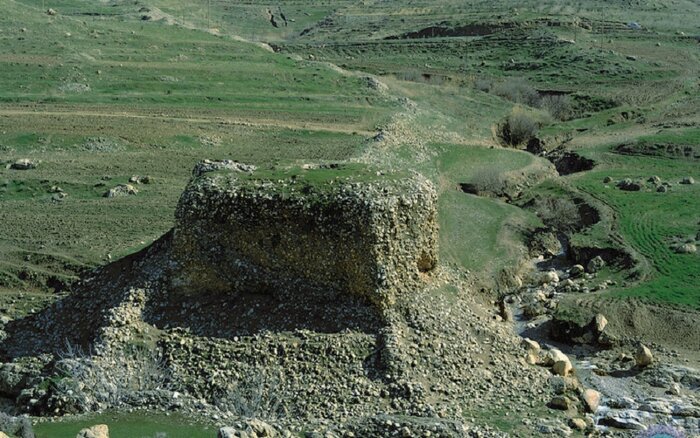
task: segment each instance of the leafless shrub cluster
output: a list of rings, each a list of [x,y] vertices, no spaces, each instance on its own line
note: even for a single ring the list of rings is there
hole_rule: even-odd
[[[471,177],[471,186],[478,192],[484,192],[499,193],[505,188],[505,181],[501,174],[494,169],[485,168],[478,171]]]
[[[493,84],[490,80],[482,78],[478,78],[474,80],[474,88],[480,91],[485,92],[490,92],[493,85]]]
[[[119,351],[105,357],[97,357],[87,353],[83,350],[68,344],[60,355],[57,364],[59,375],[66,378],[55,381],[55,385],[59,391],[62,385],[74,392],[79,391],[75,396],[87,404],[105,404],[110,406],[118,404],[123,401],[128,395],[143,391],[169,389],[171,378],[169,371],[158,351],[141,346]]]
[[[248,370],[235,384],[228,388],[219,390],[214,397],[215,404],[221,409],[228,411],[245,418],[259,418],[273,420],[285,416],[286,413],[282,405],[282,396],[280,392],[282,387],[283,377],[268,377],[254,370]]]
[[[572,116],[572,105],[569,97],[565,95],[549,95],[541,97],[539,107],[547,111],[554,119],[561,120],[566,120]]]
[[[536,136],[540,126],[538,122],[530,115],[525,112],[516,110],[507,117],[497,128],[497,134],[501,142],[506,145],[515,147],[526,143]]]
[[[479,78],[474,81],[474,87],[481,91],[490,92],[498,96],[515,103],[545,110],[555,119],[560,120],[566,120],[572,116],[573,112],[571,100],[568,95],[551,94],[543,95],[524,79],[520,78],[511,78],[495,83],[483,78]]]
[[[34,438],[35,436],[31,422],[27,417],[14,417],[0,411],[0,430],[10,436],[18,436],[22,438]]]
[[[578,206],[570,199],[563,197],[549,197],[537,199],[534,204],[534,208],[537,214],[545,224],[559,231],[566,231],[574,229],[580,224],[581,218]]]
[[[539,107],[540,98],[539,93],[528,82],[523,79],[517,78],[513,78],[494,84],[492,87],[491,92],[496,95],[512,102],[535,107]]]

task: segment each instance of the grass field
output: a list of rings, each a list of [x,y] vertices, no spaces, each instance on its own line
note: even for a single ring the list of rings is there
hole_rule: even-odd
[[[110,437],[119,438],[157,438],[163,436],[169,438],[212,438],[216,436],[216,427],[196,424],[177,416],[171,416],[148,414],[104,414],[87,416],[77,420],[38,424],[34,429],[37,438],[74,438],[80,430],[98,424],[108,424]]]
[[[448,146],[439,146],[440,153],[436,163],[441,180],[443,192],[440,199],[441,223],[441,249],[445,260],[452,262],[475,272],[487,273],[492,276],[522,257],[522,247],[515,243],[523,240],[522,232],[537,225],[539,221],[531,214],[503,201],[480,197],[464,193],[459,189],[459,184],[472,181],[475,175],[492,174],[506,178],[509,172],[520,171],[536,166],[538,159],[529,154],[501,149],[491,149],[482,147]]]
[[[600,147],[587,152],[589,156],[602,164],[594,170],[575,178],[573,182],[582,190],[594,196],[613,208],[617,214],[620,232],[631,245],[651,262],[653,269],[646,281],[628,288],[608,292],[614,297],[636,297],[700,309],[700,257],[696,254],[678,254],[672,246],[689,241],[695,242],[700,228],[700,190],[697,185],[687,185],[679,184],[683,178],[691,177],[697,180],[700,176],[697,159],[621,155],[611,151],[609,147]],[[608,175],[615,181],[627,178],[644,181],[655,175],[672,184],[667,193],[660,193],[651,185],[639,192],[625,192],[614,187],[614,183],[604,185],[603,180]],[[638,138],[638,142],[685,144],[697,144],[698,131],[693,129]]]

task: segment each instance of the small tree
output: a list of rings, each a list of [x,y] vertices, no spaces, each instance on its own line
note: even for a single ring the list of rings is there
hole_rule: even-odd
[[[539,123],[530,115],[517,109],[507,117],[498,127],[497,134],[503,144],[515,147],[525,144],[535,137],[539,129]]]
[[[572,109],[571,102],[568,96],[564,95],[549,95],[541,98],[540,107],[548,112],[554,119],[561,120],[566,120],[572,115]]]
[[[529,84],[526,80],[519,78],[510,78],[494,85],[491,88],[492,93],[512,102],[534,107],[538,107],[540,101],[539,94],[536,89]]]
[[[545,224],[559,231],[568,231],[577,229],[581,222],[581,217],[578,206],[571,199],[563,197],[555,198],[542,198],[537,200],[534,205],[536,212]]]
[[[471,185],[476,192],[488,192],[497,194],[503,191],[505,186],[505,182],[501,174],[493,168],[484,168],[476,172],[471,179]]]

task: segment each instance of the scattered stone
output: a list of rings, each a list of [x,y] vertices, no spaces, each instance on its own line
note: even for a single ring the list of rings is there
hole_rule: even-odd
[[[0,438],[11,438],[8,435],[1,431],[0,432]]]
[[[556,271],[547,271],[542,274],[540,278],[540,284],[547,284],[558,283],[560,279]]]
[[[633,430],[645,430],[646,428],[641,418],[632,411],[623,411],[621,412],[611,411],[606,413],[604,417],[600,418],[598,422],[601,425],[622,429]]]
[[[129,184],[119,184],[119,185],[109,190],[102,196],[108,198],[112,198],[131,195],[135,195],[139,192],[133,185]]]
[[[557,437],[567,437],[572,434],[572,430],[567,426],[558,420],[543,422],[538,425],[538,432],[537,436],[549,435]]]
[[[219,429],[217,436],[217,438],[238,438],[239,436],[239,431],[236,429],[232,427],[224,427]]]
[[[58,87],[59,91],[67,93],[83,93],[91,91],[91,88],[89,84],[81,83],[66,83],[62,84]]]
[[[588,412],[594,413],[597,411],[600,404],[601,394],[597,391],[593,389],[587,389],[583,392],[582,396],[585,406]]]
[[[528,364],[533,365],[537,364],[540,360],[539,359],[539,354],[541,350],[539,343],[530,339],[526,338],[522,340],[521,345],[526,349],[526,355],[525,360]]]
[[[54,9],[50,8],[47,10],[47,14],[50,16],[54,16],[57,15],[57,11]]]
[[[569,275],[574,278],[577,278],[582,276],[585,272],[585,270],[583,266],[579,264],[575,264],[577,265],[572,266],[569,271]]]
[[[276,429],[261,420],[255,419],[250,419],[245,421],[241,427],[224,427],[218,430],[217,438],[233,438],[246,437],[269,438],[275,438],[280,436]]]
[[[575,430],[582,431],[586,429],[587,425],[585,420],[580,418],[571,418],[569,421],[569,426]]]
[[[363,78],[369,88],[373,90],[377,91],[381,93],[385,93],[388,89],[388,88],[385,84],[375,77],[373,76],[367,76]]]
[[[662,181],[660,177],[658,176],[652,176],[646,181],[655,185],[661,184]]]
[[[680,384],[674,382],[674,383],[671,384],[669,388],[666,392],[670,395],[679,396],[681,395],[681,388]]]
[[[196,164],[193,170],[193,177],[198,177],[204,174],[204,173],[221,170],[228,170],[246,173],[254,172],[257,168],[256,166],[242,163],[232,160],[228,160],[214,161],[206,159]]]
[[[608,324],[608,322],[607,318],[603,315],[599,313],[594,317],[593,322],[593,326],[595,334],[599,335],[602,334]]]
[[[514,317],[511,309],[508,305],[508,304],[503,301],[501,301],[500,306],[500,312],[499,316],[501,317],[503,321],[508,322],[512,322]]]
[[[278,436],[278,432],[274,428],[268,424],[260,420],[256,419],[252,419],[245,422],[246,428],[249,433],[254,433],[257,437],[262,438],[272,438]]]
[[[570,361],[556,361],[552,367],[552,371],[557,375],[563,376],[567,376],[571,374],[573,370],[573,366],[571,365]]]
[[[548,404],[549,408],[560,410],[569,410],[572,406],[572,401],[568,397],[559,395],[561,396],[554,396]]]
[[[642,185],[638,182],[632,180],[628,178],[620,181],[617,183],[617,187],[621,190],[626,191],[639,191],[642,189]]]
[[[129,180],[130,183],[139,184],[150,184],[151,180],[151,177],[147,175],[148,176],[140,176],[134,175],[136,176],[132,176]]]
[[[570,279],[563,280],[565,281],[560,282],[559,287],[568,291],[573,291],[576,287],[576,283]]]
[[[89,428],[82,429],[76,436],[76,438],[109,438],[109,431],[108,426],[104,424],[99,424],[101,425],[96,425]]]
[[[553,349],[548,352],[549,359],[548,362],[552,363],[552,370],[554,374],[565,377],[573,372],[573,367],[567,355],[557,349]]]
[[[646,367],[650,365],[653,361],[653,357],[652,353],[649,348],[642,344],[640,344],[636,351],[634,356],[636,365],[639,367]]]
[[[606,264],[605,260],[601,257],[600,256],[596,256],[590,260],[587,265],[587,271],[591,273],[595,273],[601,270]]]
[[[556,375],[551,375],[548,381],[550,387],[554,394],[559,395],[563,395],[567,394],[581,391],[580,384],[579,380],[572,376],[564,377]]]
[[[680,184],[688,185],[692,185],[696,183],[695,182],[694,178],[690,177],[684,177],[680,182]]]
[[[608,176],[606,176],[603,181],[603,183],[607,184],[612,182],[613,181],[612,177]]]
[[[682,245],[679,245],[676,249],[676,253],[683,254],[693,254],[697,252],[697,247],[695,244],[691,243],[686,243]]]
[[[541,348],[538,342],[535,341],[528,338],[524,338],[521,343],[522,346],[529,352],[534,352],[532,353],[537,354],[540,352]]]
[[[12,169],[19,170],[26,170],[35,169],[38,165],[39,164],[35,161],[28,159],[24,158],[26,159],[20,159],[16,161],[10,166]]]
[[[51,200],[54,201],[61,201],[65,199],[68,195],[66,192],[57,192],[59,193],[55,193],[51,196]]]
[[[546,257],[554,256],[562,252],[562,246],[556,234],[552,232],[539,231],[535,232],[528,243],[530,248],[531,254],[538,256],[543,255]]]
[[[668,191],[668,187],[664,185],[660,185],[657,189],[657,192],[660,193],[666,193]]]

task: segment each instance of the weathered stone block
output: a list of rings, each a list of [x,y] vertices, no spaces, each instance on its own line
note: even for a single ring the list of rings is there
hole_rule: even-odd
[[[398,294],[407,293],[421,286],[425,272],[430,271],[437,265],[437,197],[433,184],[417,174],[385,174],[356,165],[340,165],[333,168],[301,168],[244,172],[234,169],[219,169],[194,177],[179,201],[173,240],[173,257],[174,261],[173,290],[188,293],[227,292],[244,292],[285,294],[307,290],[345,292],[366,297],[380,307],[392,304]]]

